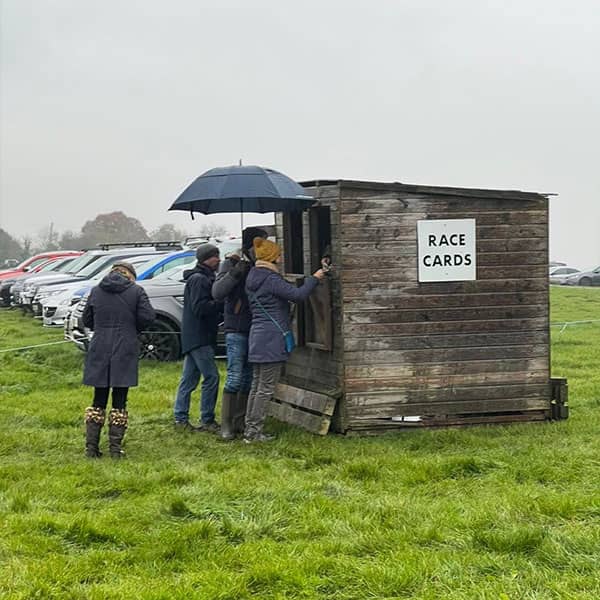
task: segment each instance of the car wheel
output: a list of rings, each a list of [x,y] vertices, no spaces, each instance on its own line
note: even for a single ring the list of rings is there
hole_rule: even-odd
[[[138,338],[140,346],[139,358],[144,359],[162,361],[172,361],[176,360],[180,357],[181,351],[180,335],[170,324],[162,320],[156,320],[151,325],[146,328],[145,332],[139,334]]]
[[[590,286],[592,283],[591,279],[588,277],[582,277],[579,281],[579,285],[582,286]]]

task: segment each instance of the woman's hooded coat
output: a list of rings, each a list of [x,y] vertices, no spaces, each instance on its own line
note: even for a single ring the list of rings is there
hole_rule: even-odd
[[[83,384],[95,387],[130,387],[138,385],[138,358],[139,348],[137,335],[155,320],[155,313],[145,292],[142,288],[119,273],[114,271],[103,278],[101,282],[91,290],[82,318],[84,325],[94,332],[85,361]]]

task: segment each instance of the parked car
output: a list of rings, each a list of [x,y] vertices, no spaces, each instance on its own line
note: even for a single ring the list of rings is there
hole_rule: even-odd
[[[64,272],[78,255],[52,258],[42,263],[35,267],[30,271],[19,274],[6,279],[0,280],[0,306],[5,307],[9,307],[13,303],[12,292],[12,287],[21,280],[36,276],[39,274],[43,276],[51,273]]]
[[[144,288],[157,315],[156,321],[145,331],[139,334],[140,348],[140,358],[144,358],[163,361],[176,360],[181,356],[181,342],[180,335],[183,312],[183,300],[184,284],[182,277],[184,268],[177,268],[172,276],[157,277],[153,280],[139,282]],[[82,317],[89,293],[75,306],[65,324],[65,339],[71,340],[82,350],[86,352],[92,333],[83,326]]]
[[[13,276],[32,271],[37,266],[47,261],[52,258],[57,258],[63,256],[67,256],[72,255],[76,256],[81,253],[77,251],[65,251],[61,250],[59,251],[54,251],[37,254],[27,259],[14,268],[0,271],[0,280],[13,277]]]
[[[45,273],[34,274],[19,280],[12,286],[10,292],[13,304],[22,308],[29,308],[31,304],[32,292],[36,287],[50,282],[68,279],[74,280],[79,272],[108,253],[106,251],[98,250],[92,250],[84,253],[72,261],[65,271],[51,274]]]
[[[139,282],[144,288],[157,315],[156,321],[139,335],[140,349],[140,358],[163,361],[178,360],[181,356],[181,326],[183,315],[184,287],[183,273],[190,265],[181,265],[152,279]],[[79,349],[86,352],[92,333],[83,326],[82,317],[87,300],[87,296],[74,306],[64,324],[65,338],[75,343]],[[225,357],[225,340],[222,322],[218,332],[216,353],[218,357]],[[221,246],[222,256],[225,251],[225,247]]]
[[[42,308],[41,301],[51,295],[57,294],[64,290],[64,285],[77,281],[82,281],[91,279],[110,264],[118,260],[126,260],[135,256],[148,255],[163,255],[175,249],[181,250],[181,247],[175,248],[172,243],[150,243],[140,243],[133,245],[115,244],[116,248],[100,250],[101,255],[79,272],[69,277],[61,277],[40,283],[35,284],[28,289],[26,284],[24,291],[21,295],[23,305],[29,305],[34,315],[40,316]],[[99,251],[91,251],[95,253]]]
[[[562,284],[565,285],[596,286],[600,286],[600,266],[592,270],[580,272],[567,276]]]
[[[549,270],[549,282],[552,284],[562,284],[566,283],[567,278],[572,275],[580,272],[579,269],[567,266],[559,266],[555,267],[551,267]]]
[[[44,326],[51,327],[59,327],[64,325],[64,321],[70,311],[71,307],[78,303],[89,291],[92,287],[98,283],[110,269],[114,261],[107,265],[105,269],[89,280],[83,286],[80,280],[70,285],[58,286],[64,291],[57,293],[53,293],[42,301],[42,313]],[[133,265],[138,273],[137,281],[150,280],[176,267],[188,265],[195,260],[195,250],[184,250],[166,254],[161,254],[156,257],[152,255],[140,256],[128,259]]]

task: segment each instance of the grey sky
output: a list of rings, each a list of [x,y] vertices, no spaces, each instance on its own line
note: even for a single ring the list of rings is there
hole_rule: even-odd
[[[238,162],[274,167],[297,179],[346,178],[458,186],[518,189],[560,193],[551,203],[551,255],[584,267],[600,265],[600,178],[597,153],[600,136],[600,12],[597,1],[513,0],[302,1],[276,0],[155,1],[113,0],[1,0],[0,226],[15,235],[33,234],[52,220],[57,230],[76,229],[98,213],[121,209],[151,228],[167,221],[191,229],[190,215],[166,212],[167,207],[190,181],[206,169]],[[196,218],[228,223],[233,230],[239,221],[231,215]]]

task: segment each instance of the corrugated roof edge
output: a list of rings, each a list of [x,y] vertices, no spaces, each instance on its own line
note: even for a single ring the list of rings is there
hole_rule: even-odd
[[[448,187],[442,186],[432,186],[409,184],[405,184],[398,182],[379,182],[355,180],[332,180],[311,180],[298,182],[305,188],[312,187],[338,185],[342,187],[358,189],[371,189],[385,191],[392,191],[424,194],[429,195],[448,195],[461,197],[530,200],[542,197],[546,198],[558,195],[554,193],[524,192],[517,190],[504,190]]]

